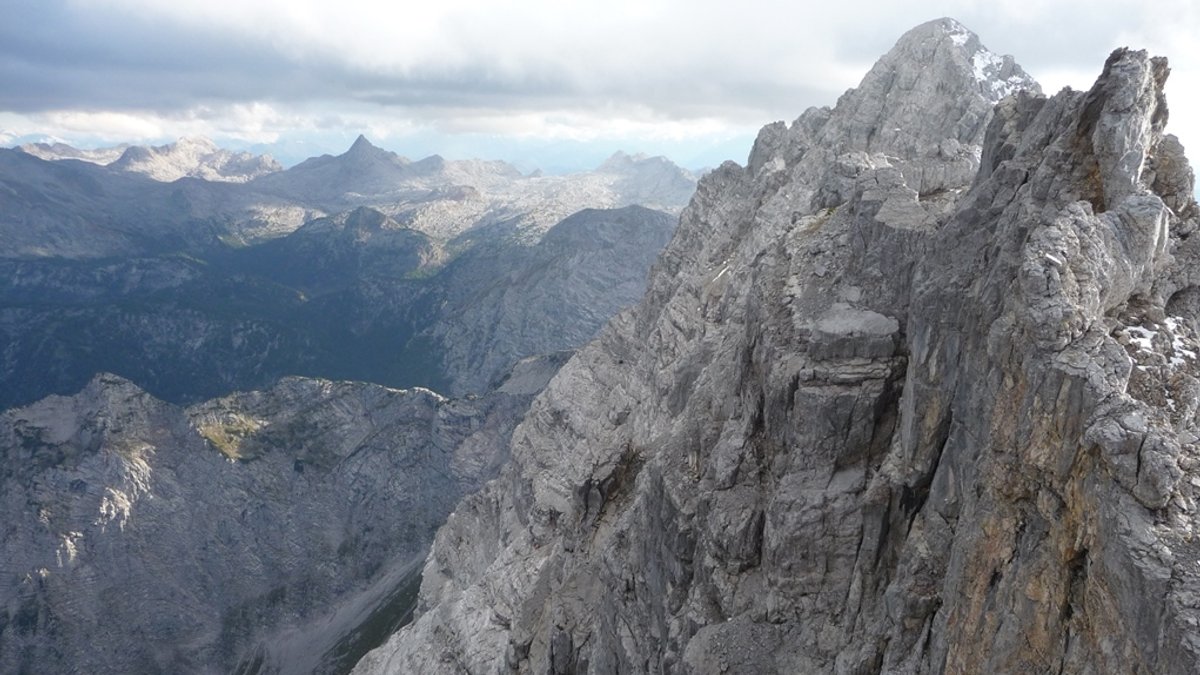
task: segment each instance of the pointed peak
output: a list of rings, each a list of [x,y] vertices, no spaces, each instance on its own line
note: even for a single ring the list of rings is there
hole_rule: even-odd
[[[348,150],[346,154],[357,153],[361,153],[382,150],[373,144],[362,134],[359,134]]]
[[[942,78],[950,77],[968,85],[991,104],[1019,90],[1026,89],[1041,94],[1040,85],[1015,62],[1012,56],[996,54],[985,47],[977,34],[955,19],[945,17],[918,25],[905,33],[877,65],[892,71],[906,63],[917,65],[922,69],[941,69]]]
[[[400,159],[393,153],[383,149],[371,143],[364,135],[360,134],[352,145],[341,157],[357,159],[378,158],[393,158]]]
[[[944,17],[920,24],[909,30],[899,39],[898,43],[915,40],[925,39],[931,37],[949,37],[956,45],[965,46],[973,40],[978,44],[979,36],[954,18]]]

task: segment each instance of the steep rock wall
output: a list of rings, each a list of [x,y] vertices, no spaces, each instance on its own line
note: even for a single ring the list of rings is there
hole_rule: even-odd
[[[1010,58],[994,56],[955,21],[941,20],[915,28],[833,109],[812,109],[792,124],[765,127],[744,169],[729,163],[703,179],[639,306],[621,315],[559,372],[514,434],[513,460],[497,480],[460,504],[438,536],[425,570],[419,619],[361,662],[355,672],[1194,672],[1198,664],[1196,549],[1191,539],[1196,461],[1196,215],[1190,170],[1176,141],[1164,135],[1166,61],[1128,50],[1115,51],[1093,89],[1042,98]]]

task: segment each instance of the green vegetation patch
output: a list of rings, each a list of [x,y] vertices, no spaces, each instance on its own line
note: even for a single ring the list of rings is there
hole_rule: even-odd
[[[252,459],[257,455],[245,443],[246,439],[256,433],[265,426],[265,422],[237,413],[231,413],[217,419],[206,420],[197,425],[198,433],[230,460],[241,461]]]

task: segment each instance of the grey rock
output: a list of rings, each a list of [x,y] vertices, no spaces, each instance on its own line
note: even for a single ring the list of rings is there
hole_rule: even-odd
[[[469,400],[449,400],[425,390],[398,391],[368,384],[289,378],[269,390],[240,393],[184,409],[156,400],[126,380],[102,374],[74,397],[54,397],[0,414],[0,506],[5,514],[0,569],[0,670],[7,672],[342,672],[411,613],[421,562],[435,531],[463,492],[477,489],[507,457],[508,435],[533,396],[554,370],[552,363],[522,365],[521,385]]]
[[[507,250],[483,247],[457,260],[437,278],[436,311],[419,335],[430,340],[441,355],[442,369],[451,395],[486,391],[519,360],[529,356],[576,349],[592,338],[610,317],[638,300],[645,290],[647,272],[673,232],[675,221],[668,214],[637,206],[608,210],[585,209],[554,226],[536,245]]]
[[[512,460],[496,480],[461,502],[437,536],[423,575],[419,618],[357,664],[355,672],[890,672],[1194,672],[1200,668],[1200,553],[1193,541],[1200,458],[1197,451],[1195,248],[1195,202],[1183,192],[1192,176],[1177,142],[1163,136],[1165,62],[1135,51],[1114,51],[1093,89],[1042,98],[1010,58],[991,56],[959,23],[942,19],[911,30],[834,109],[811,109],[790,126],[770,125],[758,137],[746,169],[729,162],[702,179],[638,306],[619,315],[557,373],[513,435]]]
[[[93,149],[79,149],[61,142],[54,142],[50,143],[34,143],[24,144],[14,149],[49,161],[72,159],[105,165],[117,160],[131,146],[127,144]]]

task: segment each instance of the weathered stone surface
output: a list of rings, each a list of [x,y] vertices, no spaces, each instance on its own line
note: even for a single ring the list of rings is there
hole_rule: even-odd
[[[1189,673],[1200,669],[1200,551],[1192,541],[1200,463],[1197,447],[1197,283],[1191,172],[1176,141],[1164,135],[1166,62],[1129,49],[1114,52],[1092,90],[1041,97],[1010,59],[991,55],[958,23],[943,19],[913,29],[833,110],[809,110],[792,125],[764,128],[744,169],[729,162],[704,178],[654,272],[643,303],[618,317],[558,373],[514,433],[512,461],[495,481],[457,506],[426,561],[419,619],[361,661],[355,672],[741,672],[1154,672]]]

